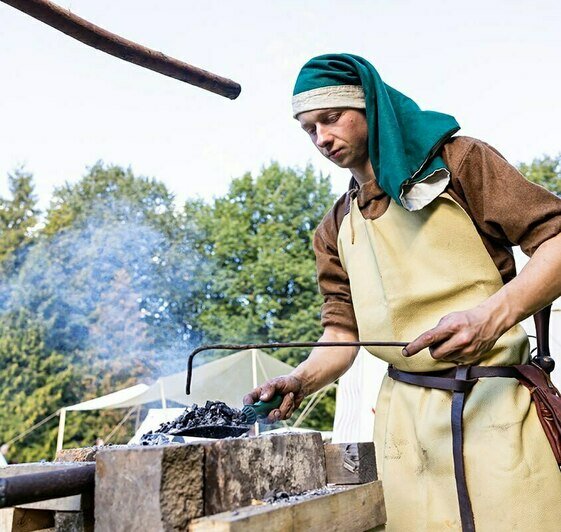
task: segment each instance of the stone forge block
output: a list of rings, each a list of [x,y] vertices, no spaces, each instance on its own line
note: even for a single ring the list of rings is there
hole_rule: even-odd
[[[104,449],[96,454],[95,524],[96,532],[112,532],[136,530],[164,531],[185,530],[190,520],[204,515],[203,497],[204,477],[204,445],[183,445],[177,446],[135,447],[127,449]]]
[[[77,448],[68,448],[57,451],[55,459],[55,463],[65,462],[63,463],[76,462],[88,462],[95,461],[97,453],[103,450],[111,448],[112,450],[119,449],[129,449],[129,445],[112,445],[110,446],[97,446]]]
[[[331,484],[363,484],[377,480],[377,471],[374,442],[360,442],[357,443],[325,444],[325,451],[327,475],[327,482]]]
[[[62,449],[57,451],[54,462],[88,462],[95,461],[96,453],[103,447],[94,447],[74,448]]]
[[[308,490],[317,489],[326,485],[325,455],[320,433],[299,433],[291,434],[263,435],[259,437],[220,440],[206,447],[205,472],[205,515],[227,511],[251,504],[252,499],[260,499],[272,492],[284,491],[289,494],[296,494]]]

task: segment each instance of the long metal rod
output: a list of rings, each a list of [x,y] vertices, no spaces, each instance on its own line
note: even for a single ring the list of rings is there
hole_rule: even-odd
[[[24,504],[79,494],[93,489],[95,480],[95,464],[86,464],[53,471],[0,478],[0,508],[12,507]]]
[[[244,344],[224,344],[204,345],[199,347],[192,351],[188,358],[186,388],[186,394],[189,395],[191,390],[193,363],[194,356],[203,351],[210,350],[235,350],[275,348],[281,348],[285,347],[294,348],[335,347],[403,347],[407,346],[409,342],[370,342],[366,341],[362,342],[358,341],[356,342],[292,342],[270,343]]]
[[[168,56],[160,52],[146,47],[108,31],[78,16],[48,0],[0,0],[5,3],[25,13],[87,45],[124,60],[173,78],[177,79],[234,100],[241,93],[241,87],[238,83]]]

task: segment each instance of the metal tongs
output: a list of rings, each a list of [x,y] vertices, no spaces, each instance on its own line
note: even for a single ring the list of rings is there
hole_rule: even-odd
[[[242,409],[247,425],[203,425],[196,427],[184,429],[179,429],[175,432],[170,432],[170,435],[215,438],[236,437],[248,432],[257,419],[266,417],[271,411],[280,406],[283,400],[283,395],[277,394],[269,402],[259,401],[251,405],[245,405]],[[186,388],[186,394],[190,395],[193,366],[193,359],[196,354],[208,350],[230,350],[239,351],[249,349],[290,347],[305,348],[316,347],[369,346],[392,347],[404,347],[408,343],[400,342],[285,342],[283,343],[239,344],[224,344],[204,345],[193,350],[189,356],[188,361]]]
[[[186,394],[189,395],[191,390],[193,363],[194,356],[201,352],[208,350],[228,350],[239,351],[249,349],[282,348],[303,348],[326,347],[403,347],[407,346],[409,342],[360,341],[355,342],[293,342],[271,343],[243,344],[221,344],[203,345],[193,350],[188,357],[186,387]]]

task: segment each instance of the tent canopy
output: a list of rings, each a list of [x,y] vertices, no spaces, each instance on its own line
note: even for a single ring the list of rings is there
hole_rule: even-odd
[[[276,359],[260,350],[248,349],[193,368],[191,395],[185,394],[186,371],[159,378],[153,385],[140,384],[65,408],[68,411],[79,411],[105,409],[128,408],[154,402],[160,402],[164,408],[168,400],[184,405],[205,403],[207,400],[222,401],[233,407],[241,407],[243,396],[259,384],[271,378],[289,373],[293,367]]]

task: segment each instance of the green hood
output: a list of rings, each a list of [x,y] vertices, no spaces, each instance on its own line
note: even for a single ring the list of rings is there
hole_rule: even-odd
[[[293,106],[296,114],[309,110],[334,107],[350,107],[365,108],[369,134],[368,143],[369,155],[379,186],[398,203],[405,206],[403,196],[413,184],[440,176],[449,177],[449,172],[439,153],[442,146],[460,127],[454,117],[438,112],[421,110],[415,102],[383,82],[375,68],[362,57],[349,54],[328,54],[313,58],[305,64],[297,78],[293,94]],[[343,99],[338,96],[342,91]]]

